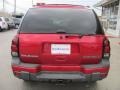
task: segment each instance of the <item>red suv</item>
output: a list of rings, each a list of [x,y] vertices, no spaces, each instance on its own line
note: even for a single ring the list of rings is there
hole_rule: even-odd
[[[47,5],[43,5],[37,6],[28,10],[28,11],[24,17],[20,26],[17,34],[12,41],[11,49],[12,61],[12,69],[15,76],[21,79],[26,80],[40,81],[57,80],[61,80],[82,81],[94,81],[101,80],[107,77],[110,65],[109,61],[110,53],[110,45],[109,41],[105,35],[100,23],[100,22],[97,16],[93,10],[79,5],[69,5],[45,4]]]

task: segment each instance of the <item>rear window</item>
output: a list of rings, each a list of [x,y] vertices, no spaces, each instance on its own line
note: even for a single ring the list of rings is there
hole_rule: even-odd
[[[5,21],[9,21],[9,19],[7,18],[5,18]]]
[[[22,22],[20,29],[20,33],[56,33],[61,31],[66,33],[75,34],[96,34],[98,29],[98,23],[95,15],[93,11],[91,10],[72,9],[70,8],[32,8],[30,9],[29,9]],[[101,32],[103,31],[99,32],[99,33],[103,33]]]

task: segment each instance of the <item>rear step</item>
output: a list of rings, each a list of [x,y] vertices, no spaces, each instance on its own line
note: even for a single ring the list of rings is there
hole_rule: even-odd
[[[45,72],[47,73],[43,72],[45,73],[41,73],[38,75],[37,76],[38,79],[52,79],[63,80],[67,80],[72,79],[77,80],[81,79],[82,80],[86,78],[80,73],[58,73],[60,72],[51,73]]]

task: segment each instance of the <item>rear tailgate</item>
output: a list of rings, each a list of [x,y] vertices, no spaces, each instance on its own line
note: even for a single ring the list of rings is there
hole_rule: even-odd
[[[94,64],[99,63],[99,62],[102,58],[103,36],[83,36],[81,37],[77,35],[71,35],[66,37],[66,35],[64,34],[20,34],[19,37],[19,52],[21,61],[27,63],[33,63],[45,65],[73,65],[90,64]]]

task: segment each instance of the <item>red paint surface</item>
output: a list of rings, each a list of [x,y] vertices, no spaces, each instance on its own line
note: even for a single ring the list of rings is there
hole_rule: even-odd
[[[27,63],[33,63],[45,65],[47,64],[52,65],[72,65],[89,64],[94,64],[99,63],[102,58],[103,42],[104,36],[100,35],[90,36],[84,36],[80,38],[79,36],[72,36],[65,38],[64,34],[60,35],[62,34],[20,34],[19,37],[19,52],[21,61]],[[52,55],[51,52],[51,44],[70,44],[71,46],[71,54],[69,55]],[[21,55],[27,55],[38,56],[36,57],[25,57]],[[60,39],[61,36],[64,37],[64,39]],[[94,57],[96,58],[91,58]]]
[[[66,37],[66,34],[26,34],[22,33],[18,35],[17,36],[17,40],[14,38],[11,49],[15,52],[19,52],[19,57],[21,61],[22,62],[26,63],[39,64],[39,66],[35,67],[29,67],[17,65],[12,65],[12,68],[14,73],[19,75],[18,71],[19,72],[24,71],[32,73],[37,73],[41,71],[46,71],[61,72],[59,71],[68,72],[81,72],[85,74],[91,74],[95,72],[105,73],[106,76],[109,70],[109,67],[104,67],[98,68],[92,67],[94,68],[86,68],[82,65],[91,64],[97,64],[101,61],[103,57],[103,53],[110,53],[110,49],[108,44],[104,45],[104,43],[105,37],[106,39],[107,41],[107,37],[111,37],[113,36],[108,36],[106,37],[104,35],[100,35],[86,36],[88,35],[83,36],[75,35],[71,35]],[[71,54],[69,55],[52,55],[51,52],[51,44],[70,44],[71,46]],[[43,8],[73,8],[86,9],[86,7],[79,5],[63,5],[65,4],[57,5],[46,5],[42,4],[44,5],[36,6],[34,7]],[[28,55],[32,56],[34,57],[29,57]],[[62,36],[62,40],[61,38]],[[104,75],[103,76],[104,78]]]

